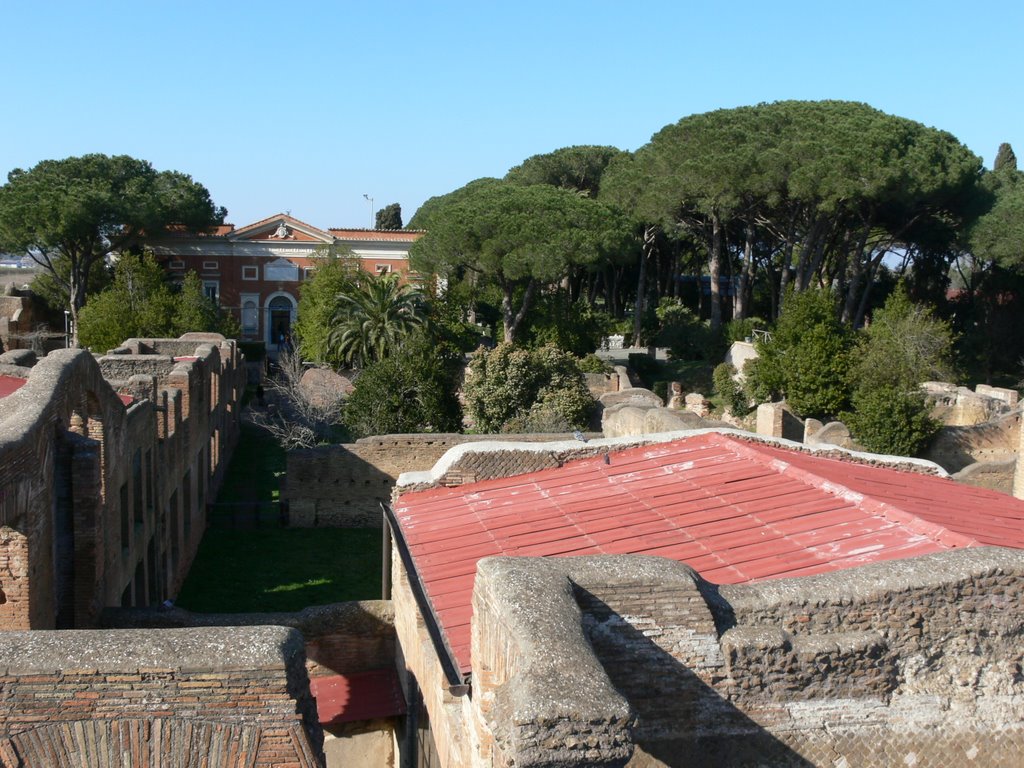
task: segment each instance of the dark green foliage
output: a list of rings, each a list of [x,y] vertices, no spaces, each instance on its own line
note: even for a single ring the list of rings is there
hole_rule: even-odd
[[[916,456],[940,428],[940,424],[929,417],[928,408],[923,392],[893,386],[873,388],[860,388],[854,393],[852,401],[853,413],[843,414],[843,419],[858,442],[872,452],[904,456]]]
[[[612,160],[627,153],[614,147],[606,146],[573,146],[560,149],[550,153],[532,156],[519,165],[509,170],[505,177],[505,181],[524,186],[536,184],[543,184],[580,191],[592,197],[597,197],[604,172]]]
[[[929,407],[919,386],[922,381],[953,378],[950,363],[953,338],[948,324],[935,318],[926,308],[912,303],[901,284],[890,296],[883,308],[877,311],[871,323],[861,334],[854,352],[852,412],[842,416],[856,440],[871,451],[899,455],[916,455],[941,426],[929,416]]]
[[[123,252],[146,236],[153,236],[174,225],[196,232],[223,221],[226,211],[213,205],[207,190],[184,174],[172,171],[158,172],[147,162],[126,156],[91,155],[44,161],[29,170],[15,169],[8,174],[8,183],[0,188],[0,250],[31,254],[68,296],[73,320],[87,301],[95,265],[111,252]]]
[[[713,361],[718,359],[724,354],[725,348],[724,339],[720,330],[713,330],[707,322],[702,321],[690,310],[679,301],[668,301],[662,303],[657,309],[660,327],[655,339],[658,346],[665,347],[671,358],[681,360],[696,360]]]
[[[1017,171],[1017,159],[1011,145],[1005,142],[999,146],[993,165],[993,171],[999,172],[1004,170],[1013,171]]]
[[[586,373],[601,373],[603,374],[610,373],[614,370],[610,364],[593,353],[590,353],[580,359],[578,363],[581,372]]]
[[[357,436],[427,432],[459,432],[462,426],[462,411],[457,394],[463,359],[460,350],[452,344],[441,342],[419,331],[402,344],[402,353],[373,362],[362,371],[355,383],[355,389],[344,405],[343,418],[345,425]]]
[[[347,365],[363,367],[391,356],[398,352],[411,334],[425,322],[426,312],[423,294],[411,285],[401,283],[398,273],[376,275],[362,274],[338,295],[327,338],[328,358],[340,360]]]
[[[402,228],[402,220],[401,207],[399,203],[392,203],[378,210],[376,214],[375,225],[375,229],[380,230],[398,230]]]
[[[736,373],[736,369],[732,364],[724,362],[714,368],[713,375],[714,390],[721,398],[731,413],[736,416],[744,416],[751,411],[746,394],[733,378]]]
[[[117,263],[113,284],[93,298],[80,314],[78,332],[82,344],[98,352],[105,352],[131,337],[176,337],[187,332],[220,332],[228,336],[237,335],[237,323],[225,315],[203,294],[201,279],[193,272],[188,273],[182,285],[176,289],[166,283],[164,271],[150,255],[125,254]]]
[[[628,358],[628,366],[649,388],[660,371],[661,367],[655,358],[645,353],[629,353]]]
[[[583,300],[571,301],[564,291],[555,291],[541,297],[527,317],[522,332],[522,342],[528,346],[539,347],[552,344],[578,357],[594,352],[600,345],[603,339],[611,332],[612,320],[607,314]]]
[[[952,357],[953,335],[948,323],[940,320],[925,306],[912,303],[901,284],[890,296],[883,307],[875,312],[871,322],[861,333],[854,355],[853,375],[858,387],[879,388],[889,385],[915,390],[921,382],[929,380],[955,380],[955,375],[951,362]]]
[[[755,317],[749,317],[741,319],[734,319],[726,323],[723,328],[723,335],[726,342],[731,343],[737,341],[744,341],[753,338],[755,330],[766,330],[769,324],[761,318]]]
[[[850,330],[836,319],[836,302],[828,292],[812,291],[805,293],[788,295],[782,313],[769,341],[757,343],[759,358],[745,366],[746,389],[752,399],[761,402],[783,396],[799,416],[828,420],[848,408],[850,394],[850,355],[853,339]]]
[[[297,343],[303,360],[330,365],[334,367],[340,366],[343,361],[328,341],[338,303],[338,296],[352,290],[359,273],[358,260],[353,258],[350,251],[338,252],[329,250],[319,254],[320,260],[312,277],[303,284],[294,329]]]
[[[550,432],[586,428],[594,403],[574,357],[554,346],[548,346],[538,349],[525,349],[504,342],[493,350],[478,349],[471,360],[464,390],[467,408],[477,430],[486,433],[509,432]]]
[[[70,273],[70,265],[68,259],[61,257],[52,259],[52,270],[45,270],[38,272],[30,287],[35,294],[40,297],[50,310],[58,313],[69,308],[68,280]],[[99,259],[92,264],[87,280],[90,293],[97,293],[107,288],[113,280],[113,268],[108,266],[104,260]]]
[[[994,199],[991,208],[975,222],[968,232],[971,253],[977,259],[996,263],[1005,267],[1017,269],[1024,267],[1024,173],[1006,170],[999,173],[990,174],[988,180]]]
[[[410,248],[411,265],[419,272],[439,275],[450,282],[471,279],[477,289],[490,283],[500,291],[504,340],[514,342],[535,299],[546,287],[557,283],[573,273],[597,267],[608,254],[621,252],[630,236],[624,219],[606,206],[572,191],[543,184],[522,186],[490,180],[479,180],[445,196],[428,200],[413,219],[417,226],[426,226],[427,233]]]

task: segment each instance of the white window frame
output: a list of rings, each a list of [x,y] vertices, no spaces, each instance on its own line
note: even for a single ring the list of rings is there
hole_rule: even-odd
[[[247,281],[259,281],[259,265],[247,265],[242,267],[242,280]]]
[[[219,262],[215,261],[203,261],[202,265],[203,271],[219,271]]]
[[[220,295],[219,280],[204,280],[202,281],[203,287],[203,293],[207,298],[211,298],[215,304],[220,305]],[[211,287],[213,295],[211,297]]]
[[[182,260],[173,260],[169,262],[168,268],[172,270],[185,270],[185,262]]]
[[[259,294],[254,293],[252,294],[240,294],[240,317],[243,334],[250,336],[256,336],[259,331],[260,316],[261,310]],[[250,327],[246,325],[246,320],[245,309],[248,302],[253,304],[253,323]]]
[[[393,269],[393,265],[389,263],[375,263],[375,274],[379,275],[384,274],[388,274],[392,273]]]

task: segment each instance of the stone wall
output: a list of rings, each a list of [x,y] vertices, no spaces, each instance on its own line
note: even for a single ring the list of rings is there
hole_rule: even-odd
[[[716,588],[682,564],[650,557],[492,558],[479,562],[474,595],[473,654],[474,701],[480,765],[608,765],[736,766],[747,765],[835,766],[947,765],[1012,766],[1024,755],[1024,682],[1019,674],[1024,655],[1024,552],[976,547],[805,578]]]
[[[933,439],[924,453],[923,458],[933,461],[950,472],[957,472],[976,462],[998,462],[1015,458],[1018,449],[1021,429],[1021,411],[1017,410],[999,417],[993,420],[970,426],[944,426]]]
[[[277,627],[219,629],[101,631],[8,633],[0,650],[0,763],[10,768],[79,765],[102,768],[121,766],[186,765],[312,768],[321,764],[322,736],[305,671],[302,638],[296,631]]]
[[[287,457],[287,482],[280,495],[288,505],[290,525],[298,527],[378,527],[382,526],[381,505],[389,503],[397,480],[403,473],[429,470],[451,448],[462,444],[489,441],[544,442],[557,439],[559,435],[467,435],[448,433],[431,434],[405,434],[378,436],[360,439],[356,443],[290,451]]]
[[[230,627],[275,626],[294,628],[301,633],[305,643],[306,668],[310,677],[335,674],[350,674],[394,666],[395,651],[394,613],[391,601],[375,601],[358,601],[310,607],[297,612],[241,614],[213,614],[195,613],[179,608],[131,609],[106,609],[103,614],[103,626],[112,629],[179,629],[189,627]]]
[[[13,597],[0,603],[0,630],[93,627],[102,607],[154,605],[175,594],[189,567],[205,527],[205,503],[216,491],[238,432],[238,404],[244,383],[240,357],[232,341],[189,334],[172,343],[192,354],[158,361],[127,348],[99,362],[82,350],[57,350],[23,373],[27,383],[0,403],[0,592]],[[105,368],[114,378],[113,385],[103,377]]]

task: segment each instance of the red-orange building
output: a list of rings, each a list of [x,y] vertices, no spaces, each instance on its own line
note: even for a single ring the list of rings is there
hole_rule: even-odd
[[[272,349],[291,331],[303,282],[315,271],[318,261],[332,250],[339,252],[349,251],[358,259],[363,270],[376,274],[393,272],[405,274],[409,271],[408,251],[411,246],[424,232],[407,230],[320,229],[286,214],[278,214],[240,228],[225,224],[208,233],[172,233],[146,243],[172,275],[183,276],[189,270],[199,273],[207,294],[240,321],[243,339],[265,341]]]

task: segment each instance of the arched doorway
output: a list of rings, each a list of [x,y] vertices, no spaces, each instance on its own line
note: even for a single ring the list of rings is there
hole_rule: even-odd
[[[279,351],[291,342],[293,317],[295,304],[292,298],[286,294],[278,294],[270,299],[267,305],[268,317],[268,336],[267,340],[268,348]]]

